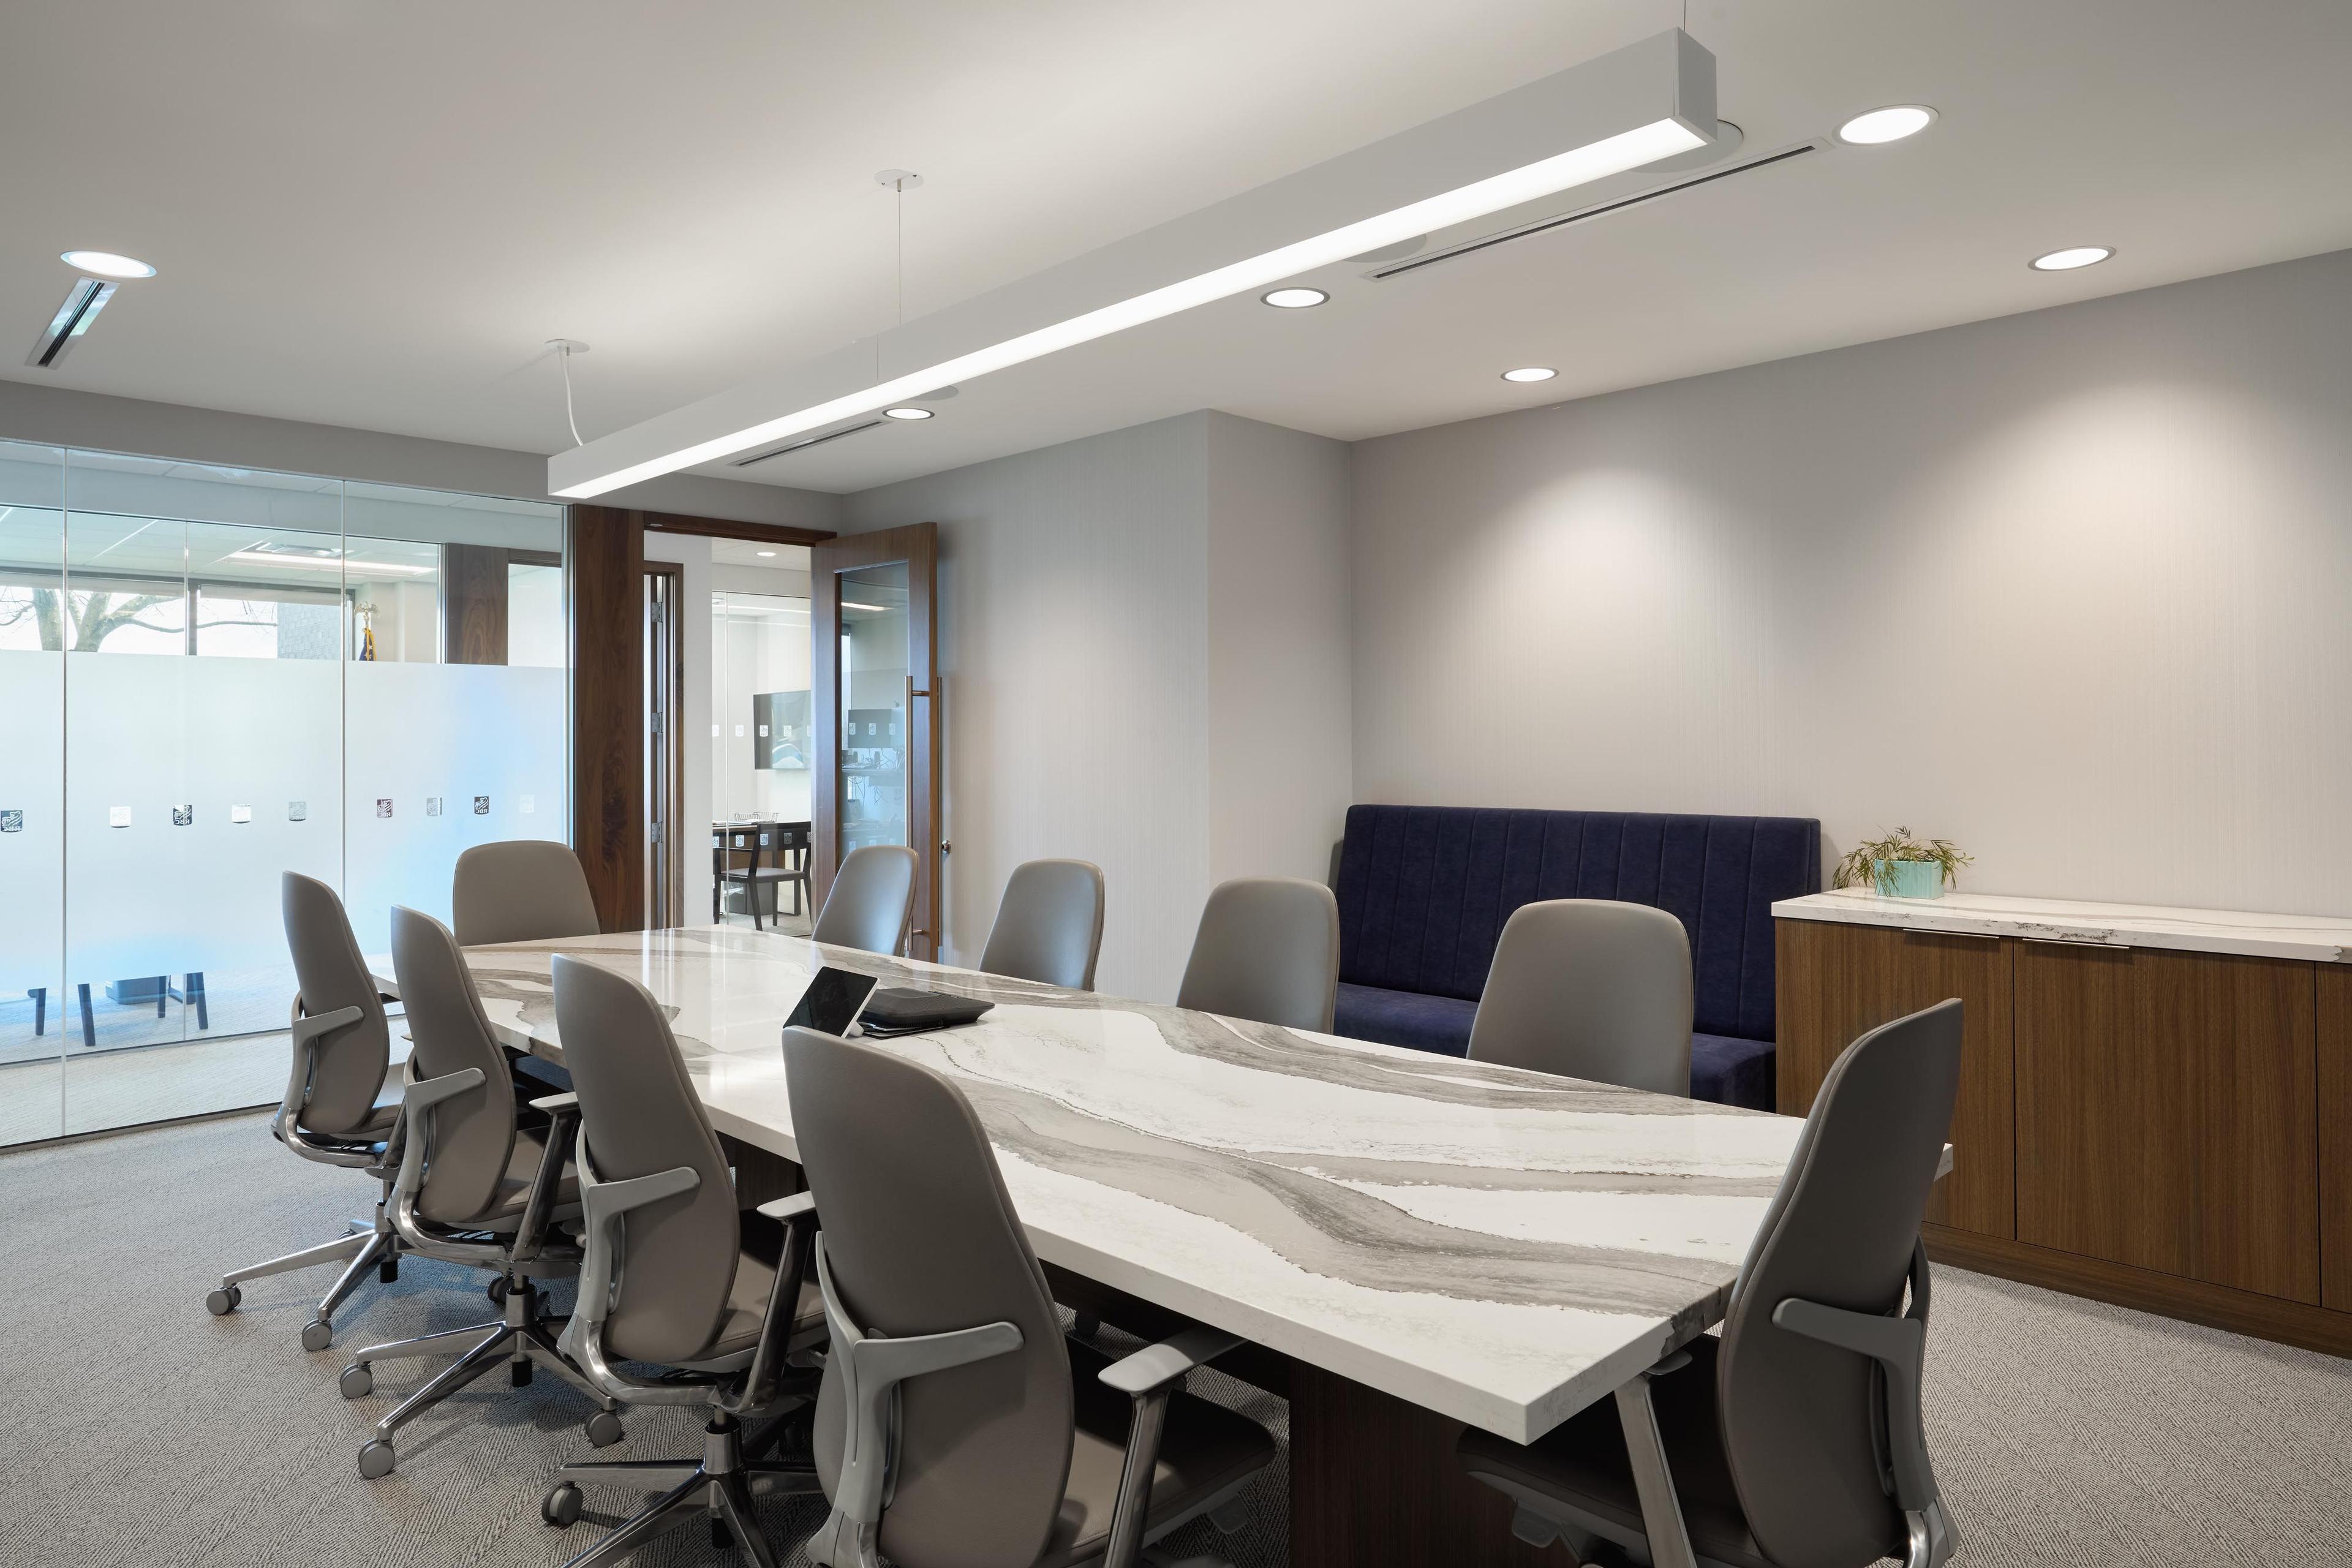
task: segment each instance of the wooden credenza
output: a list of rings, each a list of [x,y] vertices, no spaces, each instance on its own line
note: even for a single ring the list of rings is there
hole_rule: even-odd
[[[2336,1353],[2352,1355],[2352,928],[2304,919],[1974,897],[1913,903],[1841,892],[1777,904],[1779,1110],[1805,1113],[1831,1063],[1863,1031],[1954,995],[1966,1004],[1963,1068],[1951,1131],[1955,1166],[1931,1200],[1927,1243],[1938,1259],[2094,1298]]]

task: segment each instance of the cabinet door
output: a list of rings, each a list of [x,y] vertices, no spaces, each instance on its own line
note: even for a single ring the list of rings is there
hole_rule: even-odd
[[[2015,962],[2019,1239],[2125,1264],[2314,1303],[2319,1299],[2315,1002],[2315,967],[2307,963],[2143,950],[2127,951],[2024,942]]]
[[[1805,1114],[1831,1065],[1858,1036],[1877,1026],[1955,996],[1965,1004],[1963,1062],[1951,1131],[1955,1169],[1930,1194],[1927,1220],[2006,1238],[2015,1234],[2011,944],[1995,939],[1785,919],[1778,923],[1777,1109],[1788,1114]]]
[[[2315,966],[2318,990],[2318,1080],[2320,1145],[2320,1209],[2322,1237],[2323,1305],[2352,1312],[2352,964],[2323,963]]]

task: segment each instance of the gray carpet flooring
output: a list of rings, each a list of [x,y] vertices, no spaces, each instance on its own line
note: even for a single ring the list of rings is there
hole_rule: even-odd
[[[287,1565],[311,1568],[560,1564],[624,1510],[621,1493],[592,1491],[588,1521],[569,1533],[541,1526],[536,1510],[551,1465],[583,1452],[584,1401],[545,1376],[525,1392],[488,1379],[405,1429],[395,1474],[373,1484],[358,1478],[353,1458],[373,1419],[439,1363],[385,1363],[375,1397],[347,1404],[335,1392],[340,1353],[304,1354],[294,1342],[325,1271],[255,1281],[236,1315],[210,1319],[200,1300],[221,1269],[324,1239],[371,1196],[365,1179],[297,1162],[269,1140],[262,1118],[237,1117],[0,1155],[0,1564]],[[2310,1563],[2352,1561],[2352,1364],[1948,1269],[1938,1271],[1928,1386],[1930,1436],[1968,1567]],[[395,1287],[368,1288],[342,1321],[341,1346],[466,1323],[489,1315],[473,1275],[411,1259]],[[1223,1546],[1243,1568],[1277,1568],[1288,1556],[1280,1465],[1256,1483],[1251,1526]],[[638,1409],[614,1457],[675,1457],[696,1449],[691,1413]],[[1283,1433],[1282,1403],[1210,1373],[1197,1385]],[[641,1554],[646,1564],[733,1562],[688,1530]],[[815,1521],[807,1505],[776,1502],[766,1516],[777,1539],[794,1539]],[[1205,1521],[1168,1543],[1179,1555],[1220,1545]]]

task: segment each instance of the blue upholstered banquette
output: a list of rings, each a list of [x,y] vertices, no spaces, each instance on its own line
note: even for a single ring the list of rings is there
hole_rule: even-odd
[[[1503,923],[1521,903],[1563,898],[1622,900],[1673,912],[1688,932],[1694,964],[1693,1094],[1699,1099],[1769,1110],[1774,1104],[1775,937],[1770,903],[1820,890],[1819,823],[1814,819],[1355,805],[1349,810],[1336,889],[1342,926],[1337,1033],[1458,1056],[1464,1054]]]

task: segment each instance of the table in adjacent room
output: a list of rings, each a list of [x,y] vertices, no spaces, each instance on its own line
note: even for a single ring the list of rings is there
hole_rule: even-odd
[[[1291,1561],[1304,1568],[1536,1563],[1556,1560],[1511,1538],[1509,1503],[1462,1475],[1452,1449],[1464,1423],[1525,1442],[1613,1391],[1721,1318],[1740,1262],[1795,1146],[1796,1120],[828,947],[772,933],[714,926],[474,948],[467,955],[494,1028],[510,1047],[562,1061],[550,984],[551,955],[568,952],[639,979],[667,1009],[694,1084],[751,1178],[797,1156],[780,1047],[780,1024],[822,963],[994,1002],[979,1025],[879,1043],[953,1077],[982,1119],[1027,1234],[1066,1302],[1150,1334],[1181,1314],[1252,1341],[1219,1365],[1289,1399]]]

